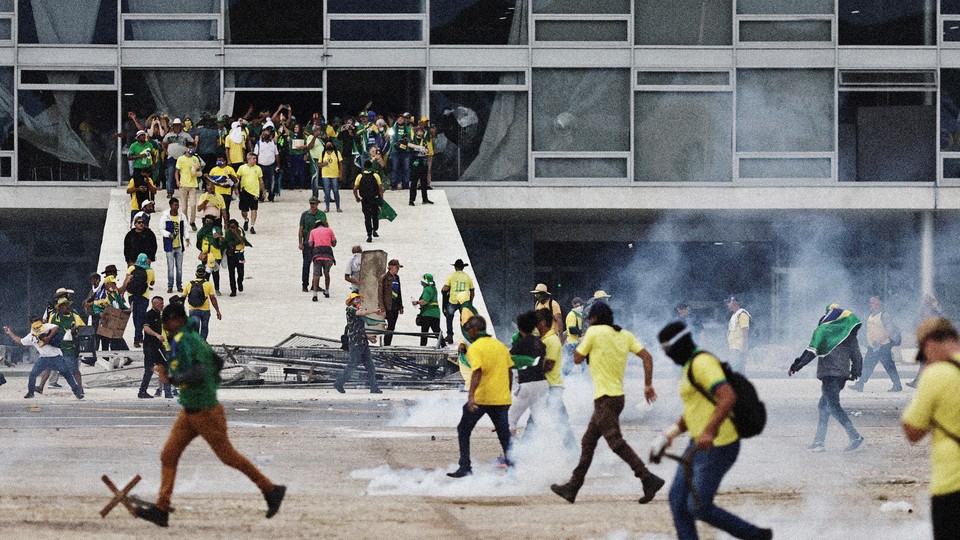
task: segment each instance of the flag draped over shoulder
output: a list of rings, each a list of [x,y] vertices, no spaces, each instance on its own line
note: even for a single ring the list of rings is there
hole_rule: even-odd
[[[808,349],[814,351],[817,356],[824,356],[830,353],[850,335],[858,330],[861,325],[859,318],[852,312],[839,307],[831,306],[825,315],[821,318],[817,327],[814,332]]]

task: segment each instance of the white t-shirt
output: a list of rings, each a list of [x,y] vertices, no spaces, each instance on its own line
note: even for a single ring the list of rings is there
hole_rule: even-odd
[[[41,357],[52,357],[63,356],[60,348],[48,344],[46,345],[41,345],[39,340],[31,333],[21,339],[21,341],[24,346],[31,345],[38,350]],[[43,324],[42,333],[45,335],[51,330],[59,327],[57,325],[49,323]]]
[[[360,267],[361,263],[362,253],[354,253],[351,259],[348,267],[351,278],[359,281],[360,277]],[[351,289],[355,291],[358,290],[358,285],[354,284],[351,284]]]
[[[279,153],[279,151],[274,141],[265,142],[261,140],[257,142],[255,149],[255,153],[257,153],[257,161],[260,166],[268,166],[274,164]]]

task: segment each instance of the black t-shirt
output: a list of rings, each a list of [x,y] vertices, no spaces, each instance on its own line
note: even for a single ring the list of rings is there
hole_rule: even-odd
[[[522,384],[546,379],[544,372],[545,353],[546,353],[545,347],[538,336],[529,335],[531,336],[521,336],[514,344],[510,351],[511,355],[522,355],[540,359],[537,364],[518,371],[518,382]]]
[[[161,313],[152,308],[145,313],[144,326],[148,327],[155,332],[162,335]],[[145,348],[149,346],[156,349],[160,349],[162,345],[161,341],[150,334],[144,333],[143,344]]]

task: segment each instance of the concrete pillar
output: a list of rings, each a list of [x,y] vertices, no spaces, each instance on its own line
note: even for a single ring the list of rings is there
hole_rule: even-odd
[[[921,293],[925,295],[927,294],[934,295],[934,279],[935,275],[934,260],[934,214],[932,210],[922,212],[921,247]]]

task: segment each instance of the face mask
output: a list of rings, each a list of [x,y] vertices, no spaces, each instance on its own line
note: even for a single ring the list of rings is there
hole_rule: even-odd
[[[219,160],[216,162],[218,166],[222,166],[224,165],[224,161],[223,160]]]

